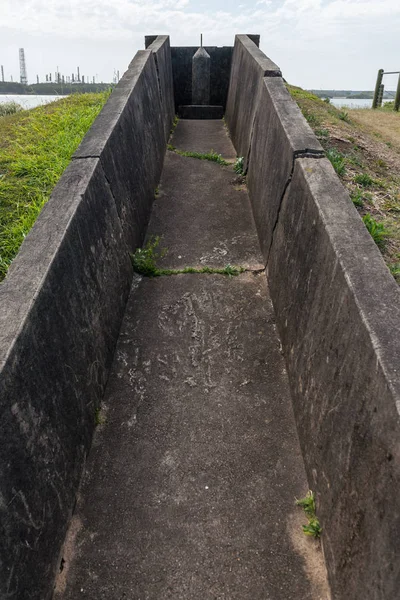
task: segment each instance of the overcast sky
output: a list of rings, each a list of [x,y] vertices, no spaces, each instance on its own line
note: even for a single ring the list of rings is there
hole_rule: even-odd
[[[205,45],[233,45],[234,33],[260,33],[261,39],[260,48],[278,64],[288,82],[308,88],[357,89],[373,89],[378,69],[400,70],[400,0],[256,0],[250,1],[196,0],[0,0],[0,64],[4,65],[6,79],[19,80],[18,47],[25,47],[29,82],[35,82],[37,73],[42,81],[46,72],[55,71],[57,66],[63,74],[71,74],[79,64],[82,75],[98,75],[98,80],[111,81],[116,68],[122,74],[138,49],[144,48],[144,34],[169,34],[173,45],[198,45],[200,31],[204,36]]]

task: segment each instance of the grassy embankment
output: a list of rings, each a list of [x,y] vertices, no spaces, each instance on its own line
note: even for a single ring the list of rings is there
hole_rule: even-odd
[[[96,94],[75,95],[48,105],[6,116],[0,117],[0,282],[5,277],[10,263],[16,255],[24,238],[30,230],[42,208],[49,198],[54,187],[75,151],[109,96],[109,91]]]
[[[329,159],[342,182],[347,189],[354,204],[380,250],[386,263],[396,280],[400,284],[400,114],[384,108],[378,110],[366,109],[338,109],[308,92],[293,86],[288,86],[289,91],[298,104],[308,122],[323,146]]]

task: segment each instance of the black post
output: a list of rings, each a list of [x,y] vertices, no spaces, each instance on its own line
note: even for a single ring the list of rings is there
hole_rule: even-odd
[[[384,91],[384,86],[385,85],[381,84],[379,90],[378,98],[378,102],[377,106],[380,108],[382,106]]]
[[[382,82],[384,71],[385,70],[381,69],[378,72],[377,78],[374,95],[372,106],[373,109],[376,109],[378,106],[378,102],[380,89]]]

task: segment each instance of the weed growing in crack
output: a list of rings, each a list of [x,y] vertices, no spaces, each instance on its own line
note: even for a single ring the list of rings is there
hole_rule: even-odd
[[[167,147],[168,150],[172,151],[181,156],[199,159],[200,160],[207,160],[213,162],[215,162],[220,165],[225,166],[229,164],[225,159],[223,159],[222,155],[215,152],[211,149],[209,153],[203,153],[190,151],[186,151],[180,150],[175,147],[171,144],[168,144]]]
[[[237,276],[246,270],[242,267],[238,267],[227,264],[224,268],[215,268],[206,266],[197,268],[195,267],[187,267],[180,269],[159,269],[157,275],[160,276],[166,276],[182,274],[218,274],[227,275],[228,277],[232,277]]]
[[[310,490],[309,490],[304,498],[296,500],[296,505],[302,507],[308,520],[308,524],[302,526],[304,534],[318,538],[321,536],[322,530],[318,519],[315,513],[316,509],[314,493]]]
[[[145,276],[157,276],[159,273],[156,265],[156,261],[166,255],[167,249],[157,250],[161,239],[157,236],[150,238],[144,248],[137,248],[135,252],[132,256],[132,262],[135,272]]]
[[[135,272],[144,276],[152,277],[165,276],[169,276],[181,274],[221,274],[230,277],[237,276],[245,271],[246,268],[229,265],[229,264],[222,268],[215,268],[206,266],[202,267],[185,267],[181,269],[161,269],[157,267],[157,261],[166,255],[168,249],[158,249],[160,238],[156,235],[148,241],[144,248],[138,248],[132,256],[132,263]]]
[[[244,157],[237,157],[233,168],[236,174],[237,173],[239,175],[244,175]]]
[[[105,424],[107,420],[106,421],[106,417],[102,414],[101,408],[96,408],[95,413],[95,425],[97,426]]]

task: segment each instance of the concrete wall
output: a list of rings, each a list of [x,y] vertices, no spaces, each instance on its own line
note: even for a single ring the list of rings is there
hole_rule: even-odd
[[[265,70],[266,59],[251,41],[237,35],[235,46],[226,116],[238,154],[248,158],[248,187],[267,269],[267,274],[291,384],[295,416],[310,487],[316,493],[318,514],[323,528],[322,540],[333,599],[398,599],[400,586],[399,538],[400,527],[400,291],[328,160],[321,156],[321,147],[274,69]]]
[[[152,49],[138,53],[84,140],[24,243],[0,289],[0,461],[0,598],[46,600],[51,596],[54,577],[59,564],[59,553],[73,508],[82,468],[95,425],[95,414],[104,390],[131,282],[132,270],[129,252],[142,241],[161,170],[173,114],[172,81],[168,38],[156,41]]]
[[[204,48],[210,56],[210,105],[217,105],[225,107],[229,83],[229,78],[232,55],[232,47],[210,47],[208,46]],[[199,47],[172,47],[172,62],[174,85],[175,109],[177,113],[180,105],[192,105],[192,59]]]

